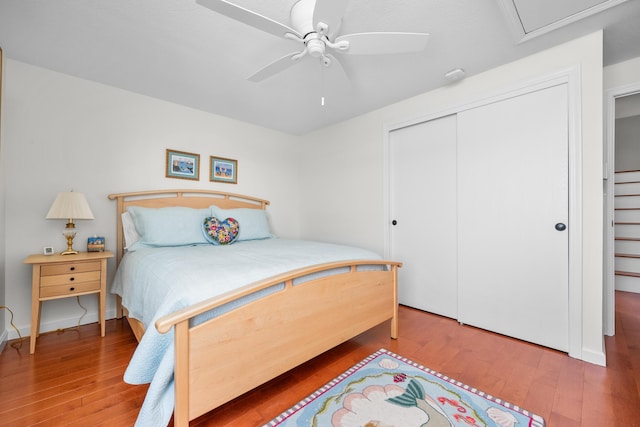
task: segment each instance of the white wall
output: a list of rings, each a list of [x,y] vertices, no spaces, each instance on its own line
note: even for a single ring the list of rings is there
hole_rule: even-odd
[[[582,262],[583,358],[600,364],[604,359],[602,308],[602,109],[603,99],[602,32],[598,32],[467,79],[451,86],[438,89],[305,136],[300,167],[306,173],[302,176],[301,215],[301,232],[303,236],[345,242],[361,242],[382,254],[384,250],[385,219],[383,181],[385,159],[383,151],[385,126],[405,122],[411,119],[441,112],[503,91],[511,86],[576,65],[580,66],[582,106],[582,156],[583,180],[582,184],[583,256]],[[416,183],[415,192],[420,194],[420,184]],[[322,204],[314,203],[318,199],[327,201]]]
[[[3,53],[0,48],[0,186],[1,190],[0,197],[0,306],[5,305],[5,287],[5,232],[6,228],[4,219],[5,215],[4,203],[5,199],[4,195],[5,191],[4,166],[3,157],[2,130],[2,105],[3,61]],[[0,350],[1,352],[7,339],[6,325],[9,323],[5,321],[7,313],[0,313]]]
[[[640,82],[640,57],[609,66],[604,69],[603,80],[604,78],[604,89],[607,90],[618,87],[632,84],[636,84]]]
[[[86,238],[94,234],[106,236],[107,248],[115,252],[115,202],[107,199],[107,194],[163,188],[204,188],[251,195],[271,201],[269,212],[274,233],[283,237],[298,237],[298,146],[296,137],[50,71],[5,58],[3,106],[3,145],[6,215],[6,265],[6,303],[16,314],[15,322],[23,334],[29,334],[31,268],[22,262],[29,254],[42,252],[43,246],[53,246],[57,252],[67,247],[60,233],[65,221],[46,220],[45,215],[58,192],[72,189],[85,193],[96,220],[76,222],[79,232],[73,247],[80,249],[86,244]],[[200,180],[196,182],[165,177],[165,152],[167,148],[201,154]],[[74,298],[43,303],[41,327],[43,331],[75,325],[82,313]],[[238,185],[209,182],[209,159],[211,155],[238,159]],[[81,297],[82,304],[90,310],[83,323],[97,321],[97,299],[94,295]],[[108,297],[107,318],[114,316],[114,299]],[[109,260],[109,278],[113,277],[115,261]],[[9,338],[16,338],[10,330]]]
[[[615,159],[615,171],[632,170],[640,170],[640,116],[632,116],[616,120],[615,129],[615,148],[616,152]]]

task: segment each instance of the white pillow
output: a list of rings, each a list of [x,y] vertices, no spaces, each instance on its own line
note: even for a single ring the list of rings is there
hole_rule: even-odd
[[[123,212],[121,216],[123,229],[125,250],[132,247],[134,244],[140,240],[140,236],[136,230],[134,222],[132,217],[129,212]]]

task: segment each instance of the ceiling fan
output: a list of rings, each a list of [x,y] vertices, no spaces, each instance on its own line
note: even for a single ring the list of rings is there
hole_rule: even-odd
[[[429,37],[427,33],[393,32],[369,32],[338,35],[347,0],[299,0],[293,6],[290,13],[291,27],[224,0],[196,0],[196,3],[235,20],[274,35],[299,42],[303,45],[299,51],[290,53],[269,64],[247,78],[251,81],[258,82],[268,78],[290,67],[306,56],[319,59],[325,67],[334,66],[342,68],[338,60],[333,54],[372,55],[419,52],[425,48]]]

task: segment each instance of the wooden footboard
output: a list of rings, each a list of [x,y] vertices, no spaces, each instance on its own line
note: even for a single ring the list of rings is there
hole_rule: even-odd
[[[330,263],[291,272],[249,285],[238,290],[167,315],[156,322],[156,327],[162,334],[174,329],[176,358],[174,426],[188,426],[189,421],[217,407],[320,354],[387,320],[391,320],[391,338],[397,338],[398,330],[397,270],[401,266],[399,262],[374,260]],[[216,307],[266,288],[281,284],[285,288],[195,326],[190,325],[191,319]],[[341,272],[294,285],[294,279],[314,273],[333,270],[342,267]],[[385,265],[385,270],[358,270],[358,266]]]

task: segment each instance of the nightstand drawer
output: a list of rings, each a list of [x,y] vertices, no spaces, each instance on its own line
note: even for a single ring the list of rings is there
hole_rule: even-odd
[[[43,298],[55,297],[64,295],[69,296],[76,294],[93,291],[100,292],[101,284],[98,279],[97,281],[92,281],[80,283],[72,283],[50,286],[40,287],[40,297]]]
[[[85,282],[94,281],[100,281],[101,271],[100,270],[94,271],[68,274],[63,274],[47,276],[42,276],[40,279],[40,284],[41,288],[57,285],[78,284]]]
[[[84,262],[71,262],[62,264],[44,265],[40,266],[40,275],[43,276],[58,275],[63,274],[78,273],[90,271],[99,271],[101,268],[101,263],[98,259],[98,261]]]

